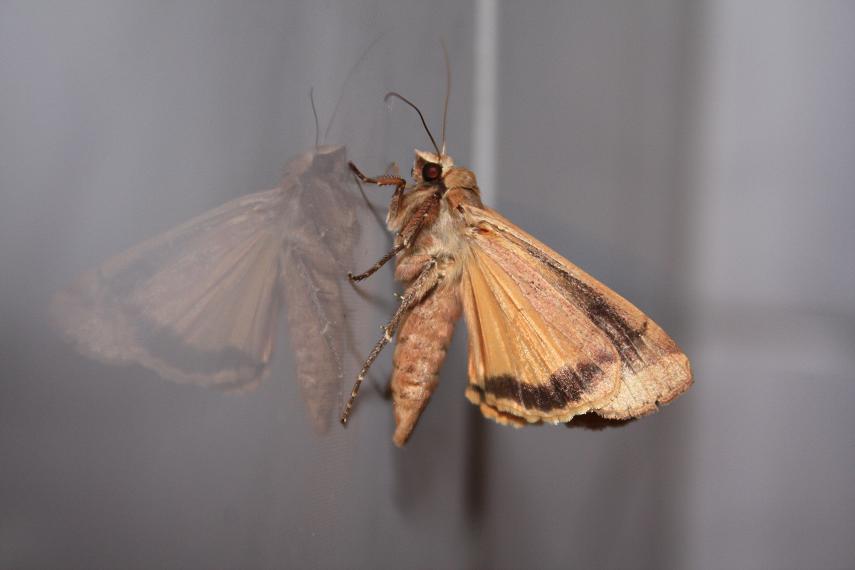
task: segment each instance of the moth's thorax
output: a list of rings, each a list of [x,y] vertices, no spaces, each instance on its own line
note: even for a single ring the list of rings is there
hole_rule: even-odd
[[[468,169],[453,166],[450,159],[446,162],[432,162],[436,164],[444,164],[442,178],[434,183],[425,183],[419,175],[417,185],[404,194],[394,214],[388,219],[390,230],[399,231],[411,223],[412,219],[426,211],[425,218],[412,246],[398,256],[399,265],[412,258],[419,259],[425,256],[436,259],[445,277],[445,282],[450,284],[456,282],[462,269],[462,261],[467,254],[467,244],[465,234],[466,222],[458,208],[462,205],[482,207],[475,175]],[[429,153],[417,154],[414,171],[424,165],[424,155]],[[438,192],[441,198],[434,206],[430,206]],[[436,155],[429,155],[428,159],[436,160]]]
[[[478,207],[482,207],[476,176],[471,170],[462,167],[454,166],[451,156],[443,155],[438,158],[435,154],[417,150],[412,172],[415,185],[404,193],[400,203],[394,212],[390,210],[386,223],[391,231],[399,231],[409,221],[413,214],[421,208],[425,201],[432,200],[435,193],[439,191],[442,196],[442,202],[449,203],[452,209],[456,209],[460,204],[470,204]],[[429,183],[424,181],[421,174],[422,169],[427,162],[431,162],[442,165],[442,176],[437,182]],[[427,219],[425,228],[436,220]]]

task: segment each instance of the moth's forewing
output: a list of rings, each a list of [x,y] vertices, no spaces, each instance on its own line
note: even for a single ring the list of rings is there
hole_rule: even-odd
[[[84,353],[107,363],[138,363],[173,381],[194,383],[230,390],[251,389],[267,374],[282,302],[286,297],[294,317],[288,323],[301,329],[292,332],[299,378],[316,426],[322,430],[330,420],[319,420],[317,398],[334,396],[341,379],[341,344],[344,308],[337,282],[332,284],[333,276],[343,274],[358,228],[346,196],[346,164],[344,147],[319,147],[290,161],[280,187],[239,198],[118,255],[56,295],[51,310],[54,323]],[[320,396],[315,388],[323,377],[328,385]]]
[[[608,418],[633,418],[656,410],[658,405],[672,400],[691,385],[691,372],[687,358],[663,330],[634,306],[491,209],[464,207],[471,247],[463,284],[465,313],[470,334],[470,388],[466,394],[489,417],[503,423],[519,424],[520,419],[528,421],[567,422],[575,415],[591,411]]]
[[[559,295],[548,294],[549,284],[537,266],[530,263],[494,229],[483,225],[472,231],[473,250],[463,272],[464,307],[470,334],[470,378],[480,400],[497,410],[528,421],[564,422],[606,402],[616,394],[619,380],[617,357],[606,335],[589,325],[585,312]]]

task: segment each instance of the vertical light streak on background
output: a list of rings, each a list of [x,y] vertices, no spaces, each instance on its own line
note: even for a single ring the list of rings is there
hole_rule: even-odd
[[[495,208],[498,192],[496,186],[496,123],[498,107],[497,94],[498,35],[499,37],[498,0],[476,0],[474,18],[474,49],[473,57],[474,79],[471,136],[471,169],[476,175],[484,203]],[[468,483],[466,489],[466,512],[471,531],[468,535],[467,555],[470,566],[490,566],[489,555],[485,556],[483,545],[489,543],[490,535],[482,518],[488,500],[486,471],[490,462],[485,422],[473,410],[469,410],[467,429],[467,459]]]
[[[472,140],[473,158],[471,168],[476,174],[483,199],[489,205],[495,207],[496,191],[496,141],[497,87],[498,39],[499,32],[497,0],[476,0],[475,7],[474,84]]]

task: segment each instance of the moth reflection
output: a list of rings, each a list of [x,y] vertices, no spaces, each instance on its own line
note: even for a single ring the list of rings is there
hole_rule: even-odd
[[[170,380],[238,392],[254,388],[269,372],[281,307],[285,305],[298,382],[316,432],[327,432],[343,378],[343,355],[350,342],[341,287],[348,268],[353,267],[352,252],[360,232],[355,199],[347,190],[351,181],[344,146],[318,146],[288,162],[280,187],[240,197],[108,260],[101,267],[80,276],[71,286],[55,295],[51,309],[53,324],[84,353],[103,362],[115,364],[137,363]]]

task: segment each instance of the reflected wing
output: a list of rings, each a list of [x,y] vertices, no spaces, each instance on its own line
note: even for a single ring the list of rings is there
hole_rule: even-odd
[[[271,357],[281,300],[279,277],[281,264],[283,213],[286,209],[286,192],[278,188],[241,197],[110,259],[101,267],[80,277],[72,286],[56,295],[51,309],[55,325],[85,353],[100,360],[115,363],[138,363],[173,381],[198,383],[231,390],[251,387],[261,379]]]
[[[578,414],[593,411],[604,417],[618,419],[635,417],[656,411],[658,405],[669,402],[691,385],[689,360],[662,329],[630,303],[492,210],[464,206],[471,256],[464,272],[463,288],[465,313],[470,336],[470,386],[466,394],[487,416],[503,423],[519,424],[523,421],[565,422]]]

